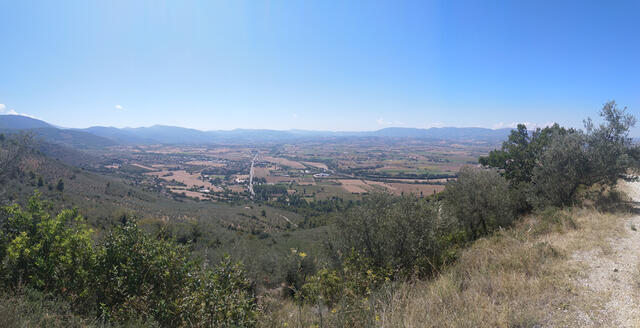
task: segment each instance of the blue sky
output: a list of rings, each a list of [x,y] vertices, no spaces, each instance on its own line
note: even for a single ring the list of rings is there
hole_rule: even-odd
[[[583,117],[595,117],[604,102],[613,99],[640,117],[640,1],[386,1],[200,1],[0,1],[0,111],[28,114],[65,127],[177,125],[207,130],[243,128],[338,130],[373,130],[385,127],[477,126],[494,128],[524,122],[540,125],[552,122],[581,127]],[[640,137],[640,129],[636,128],[632,134]]]

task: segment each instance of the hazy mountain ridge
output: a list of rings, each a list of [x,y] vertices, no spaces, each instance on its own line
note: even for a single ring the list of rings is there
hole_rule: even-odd
[[[150,127],[129,128],[117,129],[119,128],[92,127],[82,130],[123,143],[137,143],[146,144],[153,143],[176,144],[199,144],[226,142],[274,142],[304,139],[326,138],[363,137],[396,138],[413,138],[430,139],[463,140],[468,141],[472,140],[494,142],[504,140],[508,135],[511,129],[503,129],[495,130],[484,128],[432,128],[428,129],[410,128],[389,128],[373,131],[337,131],[289,130],[252,129],[215,130],[207,131],[171,126],[155,125]]]
[[[41,120],[36,119],[29,117],[18,115],[0,115],[0,129],[24,129],[47,128],[54,128],[53,126]]]
[[[64,129],[58,128],[44,121],[24,116],[16,115],[0,115],[0,132],[9,133],[13,133],[21,131],[28,131],[34,134],[37,138],[41,138],[47,141],[72,147],[79,148],[85,148],[104,147],[116,145],[116,141],[86,131],[71,129]]]
[[[373,131],[329,131],[295,130],[245,129],[203,131],[195,129],[162,125],[154,125],[149,127],[127,128],[122,128],[95,126],[83,129],[71,129],[57,128],[50,124],[43,121],[27,117],[15,115],[0,115],[0,129],[11,130],[32,130],[38,135],[50,141],[73,146],[90,147],[95,146],[99,147],[120,144],[210,144],[224,142],[282,142],[302,139],[325,138],[365,137],[388,138],[416,138],[423,139],[496,142],[503,140],[508,136],[510,129],[499,129],[495,130],[486,128],[468,127],[459,128],[451,127],[422,129],[418,128],[391,127]]]

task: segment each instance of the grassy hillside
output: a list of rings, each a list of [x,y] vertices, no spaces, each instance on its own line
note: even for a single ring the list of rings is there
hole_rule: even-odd
[[[461,253],[459,259],[452,265],[444,268],[434,280],[415,280],[389,284],[369,296],[361,315],[364,326],[389,327],[529,327],[552,326],[569,327],[586,326],[605,326],[613,320],[606,311],[602,311],[611,298],[610,293],[594,292],[582,281],[588,274],[588,264],[575,260],[581,254],[592,252],[604,258],[612,255],[612,245],[616,237],[639,233],[628,222],[630,213],[606,214],[588,209],[570,209],[562,211],[543,213],[529,216],[513,228],[502,230],[493,235],[479,240]],[[321,320],[326,327],[338,326],[346,314],[329,309],[320,317],[318,308],[305,305],[301,310],[294,301],[283,305],[274,305],[273,320],[268,326],[275,327],[287,326],[291,327],[320,325]],[[607,267],[607,274],[615,274],[614,267]],[[639,291],[635,285],[628,285],[623,287]]]
[[[46,156],[39,150],[47,145],[36,144],[36,148],[21,151],[20,160],[3,182],[1,189],[3,202],[16,202],[24,204],[37,188],[45,198],[54,202],[56,209],[77,207],[79,211],[97,231],[99,236],[118,223],[123,214],[139,217],[142,227],[149,231],[166,230],[181,242],[190,244],[196,254],[215,262],[225,253],[244,261],[252,278],[278,285],[284,274],[283,256],[292,248],[310,249],[320,253],[324,228],[300,230],[288,226],[282,215],[299,225],[304,219],[295,213],[258,204],[231,204],[204,202],[143,189],[130,180],[91,171],[87,169],[70,166],[56,159]],[[81,151],[49,145],[47,150],[64,158],[66,162],[77,162],[93,157]],[[62,180],[63,191],[58,190],[58,185]]]

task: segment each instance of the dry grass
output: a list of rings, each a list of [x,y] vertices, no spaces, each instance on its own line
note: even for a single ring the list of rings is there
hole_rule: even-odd
[[[303,164],[314,167],[325,170],[328,170],[328,166],[326,164],[318,162],[302,162]]]
[[[207,188],[213,191],[222,191],[222,189],[212,184],[208,180],[203,181],[200,174],[193,174],[189,173],[184,170],[178,170],[174,171],[163,171],[149,172],[144,174],[149,175],[156,176],[166,181],[170,181],[174,180],[184,184],[188,187],[196,186],[201,187]]]
[[[446,183],[452,180],[455,180],[455,178],[448,178],[428,179],[405,179],[399,178],[401,179],[389,179],[387,180],[393,182],[408,183],[412,183],[416,182],[421,183]]]
[[[269,176],[271,169],[271,168],[258,167],[254,167],[254,176],[257,178],[265,178]]]
[[[637,263],[635,267],[635,269],[633,273],[633,278],[635,285],[634,287],[637,289],[640,289],[640,263]]]
[[[462,254],[458,262],[433,281],[406,284],[393,293],[388,303],[382,306],[380,326],[389,327],[509,327],[559,326],[582,326],[582,316],[588,313],[597,320],[597,309],[602,307],[603,296],[586,292],[585,287],[576,282],[582,274],[582,267],[570,259],[571,254],[594,249],[606,257],[609,246],[608,240],[614,236],[622,233],[623,219],[617,216],[601,214],[593,211],[579,210],[572,213],[564,212],[576,221],[577,228],[573,229],[565,222],[556,222],[545,231],[535,228],[545,224],[544,218],[530,217],[516,228],[503,231],[490,238],[480,240]]]
[[[178,188],[170,187],[169,190],[173,193],[179,194],[183,194],[188,197],[196,198],[202,200],[208,199],[205,195],[199,192],[198,192],[187,190],[183,188]]]
[[[380,291],[373,301],[375,312],[371,321],[380,327],[523,327],[556,326],[565,327],[584,326],[584,316],[588,315],[591,323],[606,322],[606,316],[598,312],[606,301],[606,295],[589,292],[586,287],[579,283],[585,267],[572,259],[573,254],[588,251],[598,252],[601,256],[608,256],[610,239],[624,233],[624,217],[582,209],[561,212],[562,215],[541,215],[527,217],[515,227],[497,232],[493,236],[476,241],[472,246],[462,252],[457,262],[444,270],[434,280],[401,283]],[[308,327],[319,324],[319,316],[316,308],[306,307],[301,310],[289,302],[276,307],[266,302],[272,311],[270,318],[264,321],[265,327],[300,326]],[[331,315],[328,311],[324,313],[325,326],[330,327]]]
[[[386,191],[397,195],[406,194],[424,195],[427,196],[444,190],[445,185],[432,185],[422,184],[400,183],[392,182],[390,183],[370,180],[350,179],[340,179],[339,181],[346,192],[358,194],[379,191]]]
[[[233,192],[241,193],[245,191],[246,189],[246,187],[242,185],[232,185],[227,188]]]
[[[286,166],[295,169],[304,169],[307,167],[306,166],[298,162],[283,158],[264,156],[266,157],[262,157],[263,160],[271,163],[278,164],[282,166]]]
[[[155,171],[155,168],[151,167],[136,163],[134,163],[130,165],[134,166],[144,169],[151,171]]]
[[[339,180],[342,185],[342,186],[347,192],[354,193],[367,193],[368,191],[367,185],[363,180],[355,179],[341,179],[343,180]]]
[[[290,183],[294,182],[298,184],[299,185],[307,186],[314,185],[316,184],[314,179],[313,178],[303,177],[294,177],[274,176],[269,176],[265,178],[268,184],[269,183]]]
[[[275,176],[268,176],[264,179],[266,179],[267,183],[288,183],[296,181],[298,179],[295,177]]]

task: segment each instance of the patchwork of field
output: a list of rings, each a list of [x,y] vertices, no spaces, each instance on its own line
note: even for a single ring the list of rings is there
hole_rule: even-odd
[[[270,174],[271,170],[274,170],[274,168],[266,167],[254,167],[254,177],[259,178],[267,178]]]
[[[301,177],[281,176],[267,176],[266,179],[267,183],[273,184],[286,183],[295,183],[299,185],[314,185],[315,183],[314,179],[310,177]]]
[[[240,193],[245,192],[247,188],[245,186],[241,185],[232,185],[227,188],[233,192]]]
[[[203,188],[218,194],[216,199],[227,197],[230,191],[235,199],[239,198],[251,199],[248,189],[250,168],[253,164],[254,184],[282,185],[289,194],[300,194],[310,201],[337,197],[345,199],[358,199],[369,193],[383,191],[399,194],[411,193],[426,196],[442,191],[446,183],[455,179],[457,173],[464,165],[478,165],[477,158],[496,148],[497,144],[417,140],[402,140],[367,138],[302,142],[251,147],[246,145],[238,146],[227,145],[223,146],[124,146],[119,150],[110,149],[119,161],[105,162],[104,167],[114,172],[122,172],[127,178],[140,179],[157,189],[158,180],[150,177],[157,177],[166,189],[185,188],[185,196],[202,199],[195,188]]]
[[[180,194],[184,194],[185,196],[202,200],[204,200],[208,198],[202,193],[188,190],[184,188],[174,187],[170,187],[169,190],[173,193]]]
[[[368,186],[363,180],[353,179],[342,179],[344,180],[339,180],[339,181],[343,187],[347,192],[354,193],[365,193],[369,192],[369,190]]]
[[[222,189],[214,185],[207,180],[202,178],[201,175],[189,173],[184,170],[180,170],[170,171],[165,170],[161,171],[157,171],[144,173],[147,175],[155,176],[163,180],[170,182],[174,180],[187,186],[188,187],[201,187],[215,191],[222,191]]]
[[[156,170],[152,167],[147,166],[140,164],[135,163],[131,164],[131,165],[144,169],[151,171],[152,171]]]
[[[323,163],[315,162],[301,162],[304,164],[308,166],[314,167],[317,168],[324,170],[328,170],[329,169],[327,165]]]
[[[388,192],[399,195],[402,194],[413,194],[426,196],[444,190],[444,184],[422,184],[410,183],[388,182],[354,179],[342,179],[333,181],[340,184],[343,189],[348,192],[354,194],[361,194],[373,192]]]
[[[221,167],[223,167],[226,165],[223,163],[208,161],[189,161],[184,164],[199,166]]]
[[[445,184],[450,181],[455,180],[455,178],[445,178],[439,179],[435,178],[437,179],[387,179],[386,181],[390,182],[409,183],[418,183],[437,184]]]
[[[268,156],[262,156],[261,159],[268,162],[288,167],[295,169],[304,169],[307,167],[306,166],[299,162],[294,161],[287,159]]]

